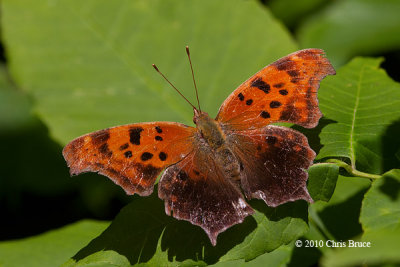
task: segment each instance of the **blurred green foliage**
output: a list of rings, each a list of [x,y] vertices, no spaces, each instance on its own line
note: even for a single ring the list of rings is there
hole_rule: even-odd
[[[400,167],[400,87],[398,82],[400,78],[400,0],[315,0],[215,1],[141,0],[137,1],[77,0],[2,0],[1,5],[1,41],[4,48],[0,72],[0,205],[3,214],[0,223],[0,266],[56,266],[65,262],[65,266],[187,266],[211,264],[217,266],[337,266],[399,264],[399,171],[394,169]],[[273,209],[258,201],[251,201],[257,213],[220,235],[217,247],[212,247],[202,229],[165,215],[162,201],[154,194],[148,198],[130,197],[106,178],[95,174],[87,174],[71,179],[61,153],[62,146],[81,134],[116,125],[144,121],[168,120],[191,124],[191,110],[150,67],[154,62],[190,99],[194,99],[190,70],[184,52],[184,45],[190,45],[203,108],[213,116],[224,99],[238,85],[259,69],[282,56],[301,48],[315,47],[324,49],[337,69],[337,75],[323,80],[319,93],[320,107],[325,116],[318,127],[308,130],[293,126],[307,135],[311,146],[318,152],[318,163],[311,167],[308,188],[315,202],[307,208],[304,202],[289,203]],[[301,236],[300,240],[371,241],[373,248],[296,247],[293,242]],[[85,218],[114,221],[108,226],[107,222],[87,221],[72,223]]]

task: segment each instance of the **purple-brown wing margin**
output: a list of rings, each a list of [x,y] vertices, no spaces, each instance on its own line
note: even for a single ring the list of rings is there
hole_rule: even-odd
[[[241,146],[234,145],[234,151],[239,158],[243,165],[243,169],[241,173],[241,185],[248,199],[255,198],[261,199],[265,201],[267,205],[274,207],[287,202],[302,199],[312,203],[312,200],[307,190],[306,183],[308,176],[306,169],[311,165],[315,156],[315,152],[309,147],[307,139],[304,135],[299,132],[286,127],[272,126],[268,126],[260,129],[244,131],[243,132],[237,131],[231,133],[230,139]]]
[[[224,231],[231,226],[242,222],[246,217],[254,212],[252,208],[246,203],[244,198],[238,187],[229,180],[224,173],[220,166],[217,165],[212,155],[199,150],[194,152],[178,163],[168,168],[161,177],[159,184],[159,197],[165,201],[165,210],[168,215],[172,214],[175,218],[189,221],[193,224],[202,227],[210,239],[211,243],[215,246],[217,241],[218,234]]]

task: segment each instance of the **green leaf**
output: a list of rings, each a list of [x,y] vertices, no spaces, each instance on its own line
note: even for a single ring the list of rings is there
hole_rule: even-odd
[[[365,195],[362,206],[360,217],[360,221],[365,232],[374,231],[378,229],[385,228],[393,229],[394,228],[399,227],[400,217],[400,170],[393,170],[386,173],[379,179],[373,182],[371,187]]]
[[[355,177],[347,177],[339,175],[334,192],[329,202],[325,202],[319,201],[313,204],[309,207],[310,223],[316,224],[320,230],[322,230],[324,235],[330,239],[341,240],[349,239],[362,233],[362,228],[359,219],[362,202],[363,198],[371,183],[368,179],[366,179]],[[309,232],[305,237],[314,237],[318,235],[309,236]]]
[[[334,65],[338,66],[343,64],[354,56],[363,55],[374,55],[397,50],[400,46],[400,16],[397,14],[400,9],[400,2],[397,0],[383,0],[379,1],[371,0],[340,0],[331,2],[325,9],[309,19],[300,27],[297,33],[301,46],[305,48],[312,47],[318,47],[326,50],[328,56]]]
[[[108,223],[104,222],[84,220],[56,230],[50,231],[41,235],[20,240],[0,242],[0,266],[5,267],[21,266],[28,267],[35,267],[33,266],[43,267],[50,266],[48,267],[58,266],[64,262],[92,239],[103,231],[107,227]]]
[[[82,134],[107,127],[136,122],[165,120],[191,123],[192,110],[179,96],[154,70],[150,64],[155,63],[176,86],[190,99],[195,102],[190,70],[184,47],[190,45],[202,109],[214,116],[225,98],[240,84],[262,67],[297,49],[286,29],[270,15],[269,11],[256,1],[229,0],[217,1],[210,0],[196,1],[161,0],[116,1],[100,0],[96,1],[62,0],[57,1],[3,0],[2,5],[3,38],[10,60],[12,75],[19,86],[31,92],[35,100],[36,111],[48,126],[52,136],[64,143]]]
[[[9,79],[5,66],[0,65],[0,133],[4,135],[4,132],[21,128],[32,120],[31,112],[31,102],[27,95],[19,90],[13,85]]]
[[[320,108],[327,118],[335,121],[322,129],[320,136],[323,146],[317,158],[321,159],[327,157],[344,157],[350,159],[353,168],[373,173],[382,173],[384,142],[382,138],[391,123],[400,117],[400,85],[392,81],[379,66],[381,59],[356,58],[347,65],[338,70],[336,78],[327,78],[323,90],[319,91]],[[386,143],[386,147],[394,145]]]
[[[285,246],[282,246],[275,250],[269,253],[266,253],[249,262],[246,262],[242,260],[230,261],[220,262],[210,266],[214,267],[245,267],[268,266],[274,267],[283,266],[287,266],[287,264],[290,260],[293,248],[293,244]]]
[[[267,2],[267,3],[270,8],[272,13],[279,19],[284,22],[287,26],[291,27],[298,26],[299,22],[306,16],[315,11],[326,3],[326,0],[302,0],[298,1],[286,0],[271,0]]]
[[[343,241],[361,234],[362,230],[359,220],[360,210],[363,198],[371,183],[369,180],[355,177],[347,177],[339,175],[334,192],[329,202],[319,201],[309,206],[309,218],[310,230],[302,237],[306,239],[316,241],[322,240],[324,243],[328,240],[332,240]],[[293,253],[289,266],[310,266],[317,265],[321,256],[331,249],[325,246],[319,247],[306,247],[295,247]],[[306,241],[302,239],[304,245]]]
[[[83,259],[78,262],[76,262],[72,259],[61,266],[64,267],[112,267],[110,266],[117,267],[130,267],[129,261],[128,261],[126,257],[120,255],[114,251],[100,251],[98,252],[93,254]]]
[[[339,168],[337,165],[326,163],[318,163],[320,164],[315,164],[311,166],[308,170],[309,176],[307,187],[310,194],[313,200],[316,201],[320,200],[325,201],[329,201],[335,189],[335,188],[339,173]]]
[[[397,266],[400,262],[400,247],[399,243],[400,237],[400,229],[394,230],[389,230],[385,229],[363,235],[362,240],[354,240],[360,242],[370,242],[370,247],[351,247],[351,243],[347,242],[345,243],[347,247],[328,251],[328,252],[322,259],[322,266],[328,267],[353,266]]]
[[[276,208],[267,207],[263,201],[251,201],[250,203],[252,207],[256,209],[256,213],[250,218],[255,220],[256,224],[256,228],[249,233],[242,242],[238,244],[221,257],[220,261],[228,261],[240,259],[250,260],[266,252],[270,252],[283,245],[289,244],[289,243],[298,238],[308,231],[307,218],[307,203],[303,201],[290,202],[279,206]],[[234,234],[235,231],[240,231],[232,228],[232,232],[227,232],[223,239],[221,235],[221,243],[227,242],[239,234]],[[250,227],[250,223],[246,224]]]
[[[187,264],[212,264],[218,262],[229,261],[241,259],[248,261],[267,252],[271,252],[281,246],[288,244],[302,235],[307,231],[307,204],[303,201],[288,203],[275,208],[270,208],[260,201],[252,201],[251,205],[256,209],[256,214],[246,218],[244,222],[230,228],[219,235],[217,246],[213,247],[203,230],[199,227],[193,225],[186,221],[179,221],[165,214],[163,202],[159,199],[155,193],[148,197],[137,197],[121,211],[109,227],[98,237],[74,256],[73,260],[77,262],[93,254],[103,250],[112,250],[125,257],[129,260],[130,264],[155,262],[159,265],[164,266],[170,265],[175,262],[183,262]]]

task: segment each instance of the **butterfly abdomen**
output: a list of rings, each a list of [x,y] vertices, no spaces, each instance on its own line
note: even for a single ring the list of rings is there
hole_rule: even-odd
[[[224,170],[226,175],[233,180],[238,181],[240,178],[240,164],[233,152],[232,152],[230,148],[229,149],[225,143],[224,145],[219,148],[216,152],[216,157],[217,159],[220,163]]]

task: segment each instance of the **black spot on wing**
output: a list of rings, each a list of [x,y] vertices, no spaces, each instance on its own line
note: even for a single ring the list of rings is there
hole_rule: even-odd
[[[142,152],[141,159],[142,161],[146,161],[151,159],[153,156],[153,154],[149,152],[144,152],[143,154]]]
[[[155,128],[157,132],[158,133],[162,133],[163,132],[160,126],[156,126]]]
[[[182,170],[180,170],[176,177],[180,180],[183,181],[187,180],[189,177],[186,172],[185,172]]]
[[[246,105],[250,105],[254,102],[253,101],[252,99],[248,99],[247,101],[246,99]]]
[[[295,66],[296,65],[295,62],[287,58],[284,58],[279,60],[272,64],[279,70],[286,70],[293,69]]]
[[[288,95],[288,91],[284,89],[280,90],[279,91],[280,94],[285,96]]]
[[[286,84],[282,83],[279,83],[272,85],[276,88],[281,88]]]
[[[239,100],[242,101],[244,100],[244,97],[242,93],[239,93],[238,96]]]
[[[165,161],[167,158],[167,154],[164,152],[160,152],[159,154],[159,158],[161,161]]]
[[[260,77],[258,77],[254,79],[251,84],[252,87],[255,87],[259,89],[265,93],[269,93],[270,91],[270,85],[262,80]]]
[[[301,74],[296,70],[289,70],[287,71],[288,75],[290,75],[292,77],[297,77]]]
[[[101,130],[91,134],[91,139],[94,145],[99,145],[107,141],[110,137],[109,130],[107,129],[103,130]]]
[[[302,81],[302,78],[296,77],[295,77],[291,79],[291,83],[295,83],[295,84],[299,82],[301,79]]]
[[[281,103],[278,101],[271,101],[270,103],[270,107],[273,108],[277,108],[281,106]]]
[[[141,131],[142,133],[143,129],[142,127],[133,127],[129,129],[130,142],[135,145],[140,145]]]
[[[125,157],[127,158],[131,158],[132,156],[132,152],[130,151],[126,151],[124,154]]]
[[[262,111],[260,114],[261,117],[266,119],[271,117],[269,112],[265,111]]]
[[[126,143],[122,145],[118,148],[122,151],[128,148],[130,146],[128,145],[130,144]]]
[[[163,138],[161,136],[157,136],[156,135],[155,140],[159,141],[163,141]]]
[[[102,144],[99,148],[99,152],[101,153],[107,157],[111,157],[113,153],[111,152],[113,151],[110,151],[107,143]]]

